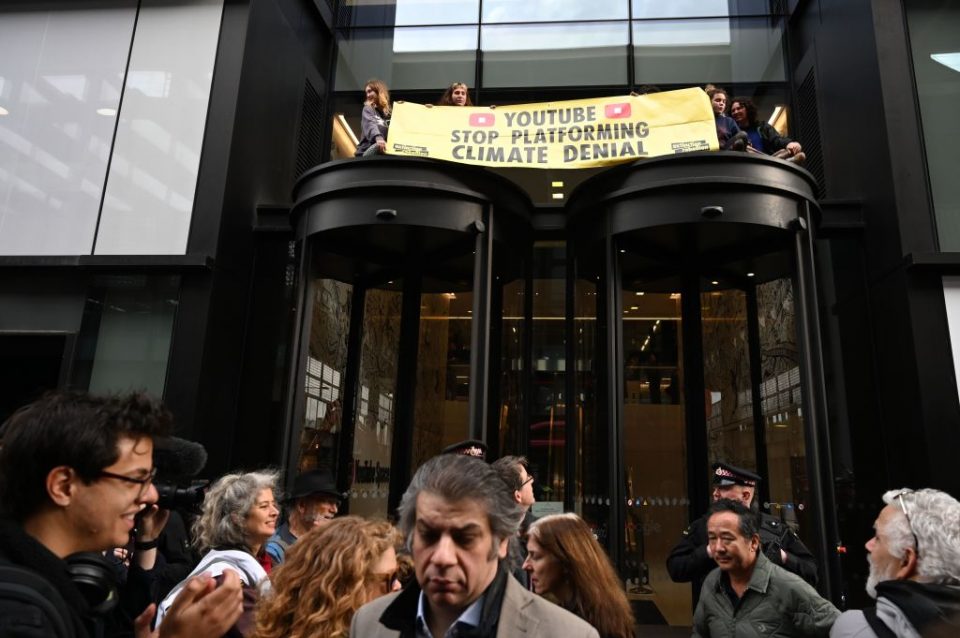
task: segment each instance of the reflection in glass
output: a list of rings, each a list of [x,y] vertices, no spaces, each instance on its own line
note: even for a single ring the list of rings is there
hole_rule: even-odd
[[[578,23],[482,26],[481,47],[484,51],[483,84],[487,87],[571,86],[613,84],[624,84],[627,78],[626,49],[628,39],[627,22],[591,23]]]
[[[438,89],[438,96],[451,81],[460,81],[475,87],[475,71],[477,40],[477,26],[455,27],[402,27],[387,29],[362,29],[337,32],[338,54],[336,76],[336,91],[357,91],[357,113],[361,108],[363,86],[368,79],[375,77],[384,81],[392,91],[407,89]]]
[[[939,247],[942,251],[960,251],[960,180],[956,179],[957,173],[956,149],[960,141],[960,122],[956,115],[960,92],[960,5],[932,0],[914,0],[904,3],[910,35],[914,75],[922,125],[928,174],[938,233]]]
[[[668,2],[661,0],[632,0],[632,15],[633,19],[654,18],[682,18],[713,17],[745,15],[765,15],[769,13],[773,4],[770,0],[672,0]]]
[[[354,438],[350,513],[367,517],[387,517],[392,444],[395,422],[395,410],[402,299],[401,291],[369,289],[365,293],[360,366],[355,409]]]
[[[367,0],[343,0],[340,4],[337,19],[337,26],[398,26],[444,24],[457,24],[476,23],[479,16],[479,0],[381,0],[374,2]]]
[[[523,356],[525,335],[524,324],[524,280],[517,280],[504,284],[502,294],[501,355],[499,392],[500,402],[498,420],[499,448],[502,454],[522,454],[515,446],[522,423],[524,360]]]
[[[316,468],[328,470],[337,477],[339,440],[342,430],[342,404],[344,379],[347,362],[347,338],[352,310],[352,286],[329,279],[318,279],[313,283],[311,321],[305,377],[305,410],[300,432],[298,468],[300,472]]]
[[[68,9],[38,10],[25,3],[9,9],[0,9],[0,111],[0,255],[66,255],[91,254],[127,59],[138,4],[132,0],[94,9],[72,6]]]
[[[411,467],[413,471],[421,464],[447,446],[469,438],[469,410],[471,339],[473,294],[469,292],[422,293],[421,299],[416,386],[413,426],[413,455]]]
[[[580,21],[616,19],[628,19],[628,7],[627,0],[592,0],[588,2],[583,0],[528,0],[520,3],[515,0],[483,0],[483,23],[566,21]]]
[[[806,461],[802,393],[796,336],[795,311],[791,281],[787,279],[779,279],[757,286],[757,297],[762,374],[761,397],[766,439],[770,504],[769,512],[797,529],[805,543],[814,547],[811,526],[808,522],[810,497]]]
[[[624,290],[622,294],[622,321],[624,360],[623,453],[625,493],[624,566],[628,598],[652,601],[669,625],[688,625],[691,614],[689,585],[674,583],[666,572],[666,559],[688,521],[689,511],[686,459],[686,428],[682,365],[681,296],[677,293]]]
[[[633,25],[633,36],[636,82],[643,84],[683,84],[769,82],[781,82],[785,80],[782,44],[782,23],[779,19],[757,18],[733,18],[729,19],[702,19],[635,21]]]
[[[180,276],[127,275],[95,277],[88,291],[73,369],[72,387],[102,394],[143,390],[158,398],[163,397],[173,328],[179,301]]]
[[[746,295],[742,290],[710,291],[701,295],[701,310],[702,320],[708,456],[709,463],[724,461],[743,468],[756,469],[757,465],[753,420],[749,349],[746,310]]]
[[[534,248],[535,278],[533,282],[533,323],[531,328],[532,350],[532,392],[528,436],[528,459],[537,478],[536,484],[538,505],[534,506],[534,514],[551,502],[562,507],[566,486],[566,474],[565,451],[567,422],[565,328],[565,269],[566,251],[564,242],[538,242]]]

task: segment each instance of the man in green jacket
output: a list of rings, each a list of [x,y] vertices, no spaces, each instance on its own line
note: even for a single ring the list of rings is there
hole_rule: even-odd
[[[840,612],[803,579],[772,563],[760,550],[759,522],[757,515],[741,503],[730,500],[719,500],[711,507],[707,524],[709,547],[718,566],[706,578],[694,616],[694,637],[706,638],[797,637],[828,636],[830,629]]]

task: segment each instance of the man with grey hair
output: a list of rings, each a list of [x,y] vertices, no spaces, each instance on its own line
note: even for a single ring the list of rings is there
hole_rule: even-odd
[[[932,489],[901,489],[886,492],[883,496],[884,506],[874,524],[875,534],[867,543],[869,574],[866,586],[867,593],[878,601],[875,608],[843,612],[831,630],[831,638],[882,638],[888,636],[916,638],[931,630],[952,629],[950,635],[960,635],[960,502],[944,492]]]
[[[500,564],[506,556],[508,539],[517,532],[521,510],[493,469],[481,460],[465,456],[445,454],[432,458],[419,468],[402,498],[398,511],[400,528],[406,538],[413,557],[417,581],[402,591],[382,597],[362,607],[353,618],[350,635],[356,637],[446,638],[454,636],[549,638],[555,636],[599,638],[596,630],[574,615],[522,588]]]

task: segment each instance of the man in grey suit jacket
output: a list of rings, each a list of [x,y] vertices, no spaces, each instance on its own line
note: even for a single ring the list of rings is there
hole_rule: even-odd
[[[580,618],[525,590],[509,576],[501,561],[506,557],[508,540],[516,533],[522,516],[520,507],[503,486],[496,472],[480,460],[458,455],[441,455],[430,460],[418,469],[399,505],[399,525],[412,552],[417,581],[405,590],[378,599],[362,607],[354,616],[350,635],[359,638],[485,638],[521,636],[528,638],[566,637],[577,638],[598,638],[597,631]]]

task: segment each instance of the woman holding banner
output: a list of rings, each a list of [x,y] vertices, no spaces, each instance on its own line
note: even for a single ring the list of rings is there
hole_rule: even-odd
[[[473,106],[467,85],[460,82],[453,82],[446,90],[439,100],[438,105],[443,106]]]
[[[390,120],[391,110],[389,90],[385,83],[377,79],[370,79],[365,86],[365,101],[361,118],[361,137],[355,153],[356,157],[367,156],[384,153],[386,148],[386,138]]]

